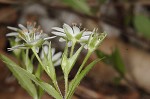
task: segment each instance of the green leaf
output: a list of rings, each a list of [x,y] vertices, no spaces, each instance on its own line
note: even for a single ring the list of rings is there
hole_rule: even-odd
[[[141,15],[136,15],[134,18],[134,24],[135,28],[138,32],[139,34],[149,39],[150,39],[150,27],[149,29],[150,25],[150,20],[147,16]]]
[[[76,88],[80,83],[83,78],[92,68],[95,64],[101,60],[102,59],[98,59],[92,62],[83,70],[82,70],[80,74],[70,82],[69,86],[68,95],[67,94],[68,99],[70,99],[72,96]]]
[[[33,66],[34,68],[33,63],[33,59],[31,59],[35,57],[33,55],[30,60],[28,53],[25,53],[22,49],[22,58],[25,65],[26,66],[26,70],[30,72],[31,74],[33,71]],[[26,50],[27,50],[27,49],[26,48]]]
[[[125,73],[126,69],[123,61],[120,54],[119,50],[116,48],[114,52],[110,55],[108,55],[99,50],[96,50],[96,53],[99,58],[104,57],[106,58],[102,60],[104,63],[108,64],[113,66],[114,68],[120,75],[121,76],[123,77]]]
[[[99,50],[96,50],[95,52],[98,58],[100,58],[104,57],[104,59],[102,61],[105,63],[110,65],[111,63],[112,65],[112,60],[110,56],[111,55],[108,55],[103,52]]]
[[[81,11],[86,14],[89,14],[90,16],[91,12],[90,7],[87,5],[86,0],[63,0],[63,2],[67,4],[74,9],[81,12]]]
[[[45,52],[44,51],[44,56],[43,63],[45,67],[45,70],[49,77],[54,81],[56,81],[56,75],[55,70],[52,59],[52,52],[51,47],[51,43],[49,43],[48,52],[47,56]]]
[[[68,75],[69,74],[74,65],[77,60],[78,57],[84,46],[84,45],[80,47],[73,56],[69,58],[68,63],[67,67],[66,65],[67,71]]]
[[[22,72],[15,70],[17,69],[13,67],[22,68],[17,65],[12,61],[5,56],[1,54],[0,53],[0,57],[2,60],[10,70],[16,78],[21,86],[35,99],[38,99],[37,92],[35,87],[31,80],[26,76],[23,74],[22,73]]]
[[[112,58],[114,68],[119,72],[121,76],[124,76],[126,69],[120,54],[118,49],[116,49],[111,56],[111,60]]]
[[[30,88],[32,87],[30,83],[23,79],[26,78],[31,79],[33,81],[38,85],[50,95],[57,99],[62,99],[62,98],[58,92],[53,88],[55,87],[53,87],[47,83],[41,81],[34,75],[25,70],[18,66],[12,61],[3,55],[0,55],[0,58],[8,65],[8,69],[9,67],[11,71],[12,69],[12,71],[15,75],[18,74],[19,74],[19,77],[22,76],[22,79],[20,80],[19,78],[19,82],[20,81],[24,81],[24,84],[25,82],[28,87],[30,85],[29,89]],[[31,92],[34,91],[33,88]],[[18,75],[16,76],[17,78],[18,76]],[[35,99],[37,99],[36,97]]]
[[[62,58],[61,67],[63,71],[64,74],[67,74],[67,67],[66,67],[68,64],[68,59],[65,53],[63,53]]]

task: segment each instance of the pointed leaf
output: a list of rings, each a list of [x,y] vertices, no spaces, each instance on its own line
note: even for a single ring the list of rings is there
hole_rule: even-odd
[[[75,10],[82,11],[82,12],[90,15],[91,13],[90,8],[87,4],[85,0],[63,0],[63,2],[67,4],[71,7],[75,9]]]
[[[25,77],[32,80],[44,90],[50,95],[57,99],[61,99],[62,98],[58,92],[50,85],[49,84],[38,80],[35,75],[34,75],[30,73],[18,66],[12,61],[3,55],[0,55],[0,58],[8,65],[8,69],[9,67],[11,71],[12,69],[12,73],[13,71],[15,75],[18,74],[23,76],[25,76],[21,78],[24,79],[24,77]],[[29,82],[26,82],[25,80],[26,85],[30,86],[29,85]],[[21,81],[23,80],[18,80]],[[32,87],[31,85],[30,87]],[[36,97],[35,99],[37,99]],[[18,75],[17,76],[18,78]]]
[[[85,45],[81,46],[71,58],[69,58],[69,61],[67,62],[69,62],[66,67],[67,69],[68,74],[69,74],[74,65],[78,58],[78,57],[84,46]]]
[[[37,99],[38,95],[37,97],[37,92],[35,86],[34,85],[28,77],[23,74],[21,73],[23,72],[17,71],[14,67],[22,68],[20,67],[12,61],[5,56],[0,54],[0,57],[2,60],[10,70],[16,78],[21,86],[35,99]]]
[[[134,24],[135,28],[141,36],[145,37],[149,39],[150,39],[150,27],[149,29],[150,24],[150,20],[148,16],[140,15],[136,15],[134,18]]]
[[[69,87],[68,93],[67,97],[70,98],[71,98],[75,90],[75,89],[80,83],[83,78],[92,68],[95,64],[101,60],[102,59],[98,59],[92,62],[83,70],[82,70],[80,74],[70,82]]]

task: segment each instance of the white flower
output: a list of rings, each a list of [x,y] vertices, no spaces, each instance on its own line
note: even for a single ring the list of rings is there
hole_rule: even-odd
[[[24,48],[22,49],[33,47],[31,46],[35,46],[37,50],[38,53],[39,46],[41,46],[44,42],[45,41],[49,39],[51,39],[55,37],[56,36],[50,37],[48,37],[48,35],[44,33],[43,32],[40,28],[40,27],[39,25],[36,29],[36,23],[33,24],[28,22],[27,24],[27,28],[20,24],[19,25],[18,24],[19,28],[9,27],[8,28],[16,32],[12,32],[5,35],[8,36],[12,36],[16,37],[16,41],[22,41],[24,42],[20,45],[15,46],[11,48],[7,48],[10,50],[13,50],[19,48]]]
[[[73,42],[86,43],[87,42],[89,38],[92,33],[91,31],[85,31],[85,28],[84,30],[80,30],[80,28],[75,25],[73,25],[73,27],[68,26],[70,25],[65,24],[64,23],[63,28],[55,27],[51,28],[56,31],[52,31],[52,35],[53,34],[57,36],[60,36],[59,42],[60,40],[60,42],[67,41],[68,43],[69,48],[71,46]]]
[[[52,50],[52,59],[54,66],[57,66],[61,64],[61,58],[62,52],[55,53],[55,48],[52,48],[51,52]],[[42,50],[40,54],[40,57],[43,61],[44,57],[44,54],[47,55],[49,50],[49,46],[48,45],[44,45]]]
[[[94,28],[93,32],[90,37],[86,46],[85,45],[86,49],[93,51],[96,50],[104,39],[107,35],[107,33],[103,32],[105,33],[99,33],[101,34],[97,33],[97,30],[95,29]]]

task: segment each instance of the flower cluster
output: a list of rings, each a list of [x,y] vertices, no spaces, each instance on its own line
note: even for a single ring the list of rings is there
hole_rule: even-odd
[[[20,24],[19,25],[18,24],[19,28],[9,27],[8,28],[14,31],[16,32],[13,32],[9,33],[5,36],[12,36],[16,37],[16,41],[19,42],[17,41],[22,41],[24,42],[20,45],[15,46],[11,48],[8,48],[9,51],[16,49],[24,49],[34,47],[32,46],[36,47],[37,53],[39,50],[39,46],[41,46],[44,42],[45,41],[49,39],[51,39],[55,37],[56,36],[50,37],[45,33],[43,33],[43,30],[41,30],[40,26],[36,27],[36,23],[33,24],[29,22],[27,22],[27,28],[24,26]]]
[[[19,28],[9,27],[7,27],[15,32],[8,33],[6,36],[11,37],[15,37],[15,41],[18,42],[10,45],[15,45],[11,48],[8,48],[9,52],[10,51],[17,49],[22,50],[20,51],[21,57],[20,61],[21,60],[23,60],[23,65],[25,65],[25,68],[22,68],[22,66],[18,66],[7,58],[0,54],[0,58],[6,63],[8,67],[13,73],[19,82],[28,93],[35,99],[40,99],[42,95],[41,93],[47,92],[48,94],[57,99],[71,99],[72,96],[75,91],[75,89],[80,83],[83,78],[100,59],[97,59],[92,62],[86,66],[85,66],[90,56],[99,46],[106,36],[106,33],[98,33],[96,28],[92,31],[88,31],[85,29],[81,29],[77,25],[73,25],[72,27],[66,24],[63,25],[63,28],[55,27],[51,28],[53,29],[52,34],[56,35],[51,37],[49,37],[45,32],[44,34],[40,27],[36,27],[36,23],[33,24],[28,22],[26,27],[20,24],[19,23]],[[70,82],[68,77],[70,73],[81,53],[84,48],[87,49],[87,53],[84,58],[74,78],[73,78]],[[61,65],[62,71],[64,75],[65,90],[64,95],[64,97],[60,89],[57,81],[57,77],[55,69],[55,66],[59,66],[57,65]],[[51,42],[47,41],[48,40],[56,37],[60,37],[59,40],[61,42],[66,42],[66,46],[65,46],[63,54],[60,52],[55,53],[55,48],[51,48]],[[51,80],[53,84],[45,82],[41,79],[41,74],[42,76],[43,71],[48,75]],[[37,62],[38,60],[37,68],[34,68],[33,61],[36,57]],[[81,44],[80,48],[79,48],[75,52],[75,48],[77,43]],[[32,53],[29,51],[33,51],[31,57],[28,56]],[[39,50],[41,52],[38,54]]]
[[[68,42],[68,46],[71,47],[72,43],[76,43],[76,42],[80,43],[84,43],[88,41],[89,38],[92,33],[91,31],[86,31],[85,29],[81,30],[80,29],[80,28],[75,25],[73,25],[72,29],[68,24],[64,24],[63,27],[64,28],[55,27],[51,28],[56,31],[52,31],[52,35],[53,34],[60,37],[59,41],[61,42],[66,41]]]
[[[72,45],[72,43],[76,43],[77,42],[81,44],[81,45],[85,45],[84,47],[85,49],[89,49],[94,51],[100,44],[106,36],[108,34],[104,33],[99,34],[95,28],[93,31],[87,31],[84,29],[85,30],[80,30],[80,28],[75,25],[73,25],[72,29],[69,25],[65,24],[64,23],[63,28],[55,27],[51,28],[55,31],[52,31],[52,35],[53,34],[60,37],[59,41],[61,42],[65,41],[68,42],[68,46],[71,47]]]

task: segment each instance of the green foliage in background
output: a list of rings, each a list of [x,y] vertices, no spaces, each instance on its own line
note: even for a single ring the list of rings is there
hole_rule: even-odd
[[[90,15],[92,14],[89,6],[86,1],[87,0],[62,0],[64,3],[76,10],[83,13]]]
[[[142,15],[135,15],[134,18],[133,22],[134,20],[134,26],[137,31],[139,34],[140,35],[146,38],[150,39],[150,21],[149,17]]]
[[[118,49],[115,49],[113,53],[110,55],[108,55],[99,50],[97,50],[95,51],[98,57],[104,57],[106,58],[102,60],[103,62],[107,64],[112,65],[115,70],[120,74],[120,77],[124,77],[124,76],[126,69],[120,54]]]

